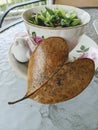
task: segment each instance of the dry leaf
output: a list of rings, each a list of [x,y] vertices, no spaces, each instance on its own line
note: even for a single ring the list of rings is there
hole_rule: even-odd
[[[36,49],[32,54],[29,61],[28,72],[28,86],[25,98],[30,95],[30,94],[34,92],[42,86],[45,82],[49,80],[49,79],[59,68],[60,67],[68,60],[68,54],[69,52],[67,43],[64,38],[58,37],[50,37],[42,41]]]

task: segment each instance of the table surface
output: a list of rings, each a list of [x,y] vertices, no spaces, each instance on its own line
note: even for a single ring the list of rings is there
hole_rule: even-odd
[[[88,90],[83,93],[83,95],[78,95],[81,97],[77,97],[67,102],[57,104],[49,105],[42,105],[33,101],[29,99],[25,100],[24,101],[14,105],[8,105],[8,102],[11,101],[18,99],[24,96],[26,90],[27,82],[27,81],[15,74],[15,73],[10,66],[8,60],[8,52],[11,45],[16,34],[17,33],[22,32],[26,32],[26,29],[24,23],[20,23],[12,27],[5,31],[0,34],[0,130],[51,130],[98,130],[98,81],[98,77],[96,76],[95,76],[87,89]],[[86,34],[90,37],[97,43],[98,43],[98,37],[96,33],[92,24],[94,20],[98,17],[98,9],[94,8],[90,8],[92,9],[85,9],[91,16],[91,20],[86,32]],[[93,91],[92,92],[90,96],[89,91]],[[94,99],[93,97],[94,94]]]

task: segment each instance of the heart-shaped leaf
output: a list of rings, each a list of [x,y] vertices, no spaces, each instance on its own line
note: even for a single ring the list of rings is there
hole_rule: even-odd
[[[29,61],[28,70],[28,86],[25,98],[27,97],[41,87],[44,83],[48,81],[49,79],[59,68],[60,67],[66,62],[67,62],[68,58],[68,54],[69,52],[67,43],[63,38],[57,37],[50,37],[48,38],[43,40],[38,46],[32,54]]]

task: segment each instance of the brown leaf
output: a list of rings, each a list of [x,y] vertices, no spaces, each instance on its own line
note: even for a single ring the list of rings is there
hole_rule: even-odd
[[[14,102],[9,102],[9,104],[13,104],[23,100],[27,98],[30,98],[38,102],[45,104],[51,104],[65,101],[70,99],[76,96],[82,92],[88,85],[92,79],[95,71],[95,67],[94,62],[90,59],[85,58],[83,59],[79,59],[73,62],[65,63],[67,61],[68,57],[68,47],[66,41],[64,41],[64,39],[57,37],[52,37],[45,39],[36,49],[32,55],[31,54],[28,70],[28,86],[26,94],[23,98],[18,100]]]
[[[9,102],[9,104],[12,104],[27,98],[28,96],[37,90],[46,82],[47,82],[52,75],[66,62],[67,62],[68,58],[68,54],[69,52],[67,43],[63,38],[59,37],[50,37],[48,38],[43,40],[32,54],[29,61],[28,70],[28,86],[26,94],[23,98],[18,100],[14,102]]]

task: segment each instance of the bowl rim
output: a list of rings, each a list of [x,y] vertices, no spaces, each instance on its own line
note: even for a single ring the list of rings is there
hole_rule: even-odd
[[[67,30],[72,29],[79,28],[83,26],[85,26],[90,22],[91,18],[90,14],[84,10],[74,6],[66,5],[55,4],[51,5],[46,5],[36,6],[32,8],[25,10],[22,14],[22,18],[25,23],[33,27],[45,29],[48,30],[46,29],[51,30]],[[85,23],[80,25],[68,27],[47,27],[33,24],[29,22],[24,18],[24,14],[28,11],[30,11],[37,8],[46,7],[52,7],[50,6],[55,6],[53,7],[60,6],[65,7],[74,8],[81,11],[86,13],[87,14],[89,19],[88,18],[88,22]]]

